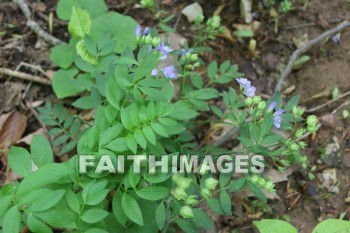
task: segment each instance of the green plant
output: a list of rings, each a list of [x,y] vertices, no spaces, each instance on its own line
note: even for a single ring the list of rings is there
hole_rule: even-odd
[[[271,219],[266,219],[259,221],[255,221],[254,223],[261,233],[269,233],[273,232],[278,233],[296,233],[298,232],[296,228],[287,222],[281,220]],[[328,219],[323,221],[316,226],[312,232],[313,233],[345,233],[350,232],[350,222],[345,220],[337,219]]]
[[[213,224],[206,212],[198,205],[205,202],[217,214],[232,215],[230,193],[246,188],[250,189],[260,200],[267,200],[262,189],[275,193],[274,185],[268,178],[262,177],[260,173],[265,164],[262,156],[272,161],[281,169],[301,160],[300,150],[307,145],[301,140],[306,131],[312,133],[317,130],[317,118],[309,116],[306,122],[302,117],[303,111],[296,107],[299,98],[295,97],[288,101],[282,110],[282,99],[279,93],[265,102],[255,94],[256,88],[238,72],[238,67],[227,61],[219,65],[214,61],[207,68],[208,83],[195,69],[199,66],[198,55],[190,48],[175,52],[148,29],[141,29],[132,18],[109,12],[102,1],[76,1],[60,0],[57,10],[58,16],[63,19],[70,19],[68,27],[72,37],[69,43],[53,47],[50,58],[60,69],[53,78],[53,88],[58,98],[78,97],[72,105],[81,110],[93,110],[96,115],[92,124],[85,124],[79,117],[71,116],[60,104],[39,109],[43,121],[54,127],[49,132],[60,131],[65,137],[57,142],[58,138],[52,143],[57,145],[72,139],[66,146],[74,147],[73,140],[77,140],[76,155],[66,162],[54,163],[50,143],[42,136],[35,137],[29,152],[25,148],[12,147],[8,157],[9,164],[13,171],[24,178],[20,181],[3,186],[0,193],[0,223],[4,233],[19,232],[25,225],[33,232],[51,232],[55,229],[61,229],[66,232],[158,232],[173,232],[176,225],[186,232],[196,232],[201,228],[212,228]],[[243,145],[241,152],[213,145],[203,145],[199,141],[198,126],[215,122],[241,128],[238,139]],[[191,154],[199,155],[199,172],[183,172],[181,168],[164,173],[158,166],[154,171],[146,165],[151,155],[189,159]],[[243,159],[241,155],[246,155],[244,174],[240,179],[232,179],[232,167]],[[217,175],[208,164],[211,159],[218,163],[220,158],[225,158],[225,169],[231,166],[231,170]],[[237,92],[231,87],[220,94],[213,86],[227,83],[237,80],[241,88]],[[179,56],[177,71],[174,65],[161,67],[159,61],[168,56]],[[119,159],[132,155],[145,155],[143,161],[127,160],[122,164]],[[273,128],[290,132],[292,136],[286,138],[275,132]],[[84,154],[90,157],[89,166],[83,167],[81,158]],[[214,99],[223,98],[225,109],[216,106]],[[218,20],[213,19],[209,25],[211,29],[220,27]],[[207,31],[205,38],[213,39],[213,31]],[[200,121],[209,113],[215,115]],[[123,168],[123,172],[116,172],[116,167]],[[166,167],[173,168],[173,164],[166,163]],[[253,160],[254,155],[263,155]],[[174,85],[180,85],[178,92]],[[140,172],[135,169],[139,164]]]

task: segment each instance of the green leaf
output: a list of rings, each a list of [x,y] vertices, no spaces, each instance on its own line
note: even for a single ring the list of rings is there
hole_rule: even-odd
[[[150,75],[152,70],[154,69],[158,61],[157,58],[158,58],[158,54],[154,53],[149,53],[144,60],[140,62],[140,66],[138,68],[135,73],[134,80],[136,81],[142,79],[142,78]]]
[[[72,12],[72,14],[68,25],[68,29],[71,34],[78,37],[83,38],[85,35],[90,33],[91,27],[91,20],[88,12],[79,8],[77,8],[73,7]]]
[[[172,28],[163,23],[160,23],[159,25],[162,30],[166,32],[177,32]]]
[[[350,222],[345,220],[337,219],[327,219],[317,225],[312,232],[313,233],[340,233],[345,232],[343,233],[349,232],[350,226]],[[291,233],[295,233],[293,232],[291,231]],[[261,220],[264,221],[266,220]]]
[[[49,233],[51,233],[53,232],[52,229],[38,218],[31,214],[30,214],[27,219],[27,223],[28,227],[31,232]]]
[[[210,218],[207,213],[202,210],[197,208],[194,208],[192,209],[194,217],[193,218],[193,222],[197,227],[207,229],[212,229],[213,227],[213,223],[211,219]]]
[[[20,229],[21,215],[19,211],[17,206],[13,206],[7,211],[4,217],[2,222],[3,222],[2,232],[5,233],[16,233],[20,232]]]
[[[118,58],[115,62],[117,64],[132,65],[137,65],[138,63],[134,58],[130,57],[127,57],[126,56]]]
[[[136,200],[130,195],[126,193],[124,193],[122,199],[122,207],[126,215],[129,219],[137,224],[142,226],[144,225],[143,220],[143,218],[141,210]]]
[[[24,177],[30,174],[32,170],[32,161],[29,152],[25,149],[20,147],[16,147],[12,146],[11,149],[7,158],[10,166],[13,171],[17,174]]]
[[[199,231],[198,229],[190,219],[179,219],[175,221],[177,222],[176,223],[183,232],[190,233],[198,233]]]
[[[37,189],[45,185],[53,183],[64,177],[65,177],[71,174],[72,172],[65,164],[61,163],[50,163],[41,167],[35,172],[28,176],[22,181],[17,190],[17,195],[22,194],[27,192],[31,190]]]
[[[250,182],[248,182],[248,186],[250,190],[256,197],[262,201],[266,201],[267,199],[265,195],[262,191],[261,188],[254,184]]]
[[[71,85],[71,81],[75,80],[74,79],[74,77],[78,72],[79,71],[75,68],[71,68],[67,70],[62,69],[55,73],[53,77],[52,83],[53,89],[57,97],[60,99],[67,97],[76,95],[84,90],[84,86],[79,89]]]
[[[91,64],[96,65],[98,62],[98,58],[89,52],[86,47],[85,41],[82,38],[76,45],[76,51],[79,56],[85,61]]]
[[[101,16],[107,13],[107,7],[104,0],[82,0],[84,1],[76,0],[62,0],[58,1],[57,11],[56,12],[58,17],[62,20],[69,20],[71,16],[73,6],[86,10],[92,18],[97,18],[95,17]]]
[[[220,202],[223,212],[224,210],[225,215],[229,215],[233,214],[231,212],[231,208],[232,204],[231,203],[231,199],[228,193],[224,190],[223,189],[220,193]]]
[[[300,97],[301,96],[295,96],[291,98],[287,103],[284,109],[286,110],[284,111],[290,111],[298,104]]]
[[[239,190],[243,189],[246,183],[246,179],[244,178],[240,178],[235,180],[230,184],[230,188],[229,191],[231,192],[235,192]]]
[[[36,165],[38,167],[40,167],[48,163],[54,162],[53,161],[53,152],[50,143],[44,136],[40,135],[35,135],[33,138],[31,146],[31,154],[33,161]]]
[[[66,194],[65,195],[68,206],[74,211],[78,213],[80,212],[80,202],[78,198],[77,194],[76,194],[71,190],[66,190]]]
[[[191,109],[183,102],[177,102],[174,107],[174,109],[171,115],[171,117],[176,119],[179,120],[187,120],[193,118],[197,116],[197,112],[195,110]]]
[[[147,141],[143,133],[140,129],[136,129],[134,133],[134,135],[135,139],[140,146],[144,149],[146,149],[147,145]]]
[[[217,74],[218,68],[218,64],[214,61],[215,62],[211,62],[208,67],[207,72],[208,75],[210,79],[214,79],[216,74]]]
[[[0,209],[0,218],[1,220],[8,209],[11,203],[12,203],[12,200],[13,196],[11,195],[7,195],[9,196],[4,196],[0,197],[0,204],[1,202]],[[1,227],[1,223],[0,225]]]
[[[99,41],[107,35],[111,35],[113,40],[117,41],[116,45],[113,52],[122,53],[125,49],[129,48],[132,50],[136,49],[137,43],[134,29],[135,29],[138,23],[129,16],[125,16],[116,12],[110,12],[99,17],[92,20],[92,26],[91,31],[89,35],[96,41]]]
[[[234,33],[235,36],[237,37],[241,37],[245,38],[254,37],[254,32],[252,30],[246,29],[242,29],[240,30],[236,30]]]
[[[50,53],[50,59],[53,63],[57,65],[61,68],[66,69],[73,63],[74,59],[74,50],[70,45],[66,44],[61,44],[51,48]]]
[[[52,207],[60,201],[64,195],[65,194],[65,190],[45,190],[47,191],[43,192],[41,198],[39,198],[32,204],[31,209],[33,212],[37,212],[46,210]]]
[[[134,137],[134,135],[130,134],[128,134],[125,139],[126,143],[126,144],[131,151],[135,154],[137,153],[137,143]]]
[[[167,188],[159,186],[149,186],[147,187],[146,187],[136,191],[136,194],[140,197],[147,200],[153,201],[160,200],[165,198],[170,195],[170,190]]]
[[[108,103],[114,107],[116,109],[120,109],[120,104],[121,94],[122,90],[120,88],[117,84],[116,79],[115,81],[114,77],[109,77],[106,84],[106,96]]]
[[[156,210],[155,217],[158,228],[160,230],[164,227],[166,220],[166,210],[165,206],[163,202],[162,202],[157,206]]]
[[[88,209],[81,217],[81,218],[84,222],[91,223],[96,223],[100,221],[106,217],[106,216],[110,213],[106,211],[101,209]]]
[[[125,108],[121,108],[120,114],[121,120],[121,121],[123,125],[126,129],[131,130],[134,126],[131,121],[130,118],[130,117],[126,109]]]
[[[259,221],[255,221],[253,222],[255,226],[259,229],[260,233],[297,233],[297,231],[292,225],[287,222],[281,220],[275,219],[266,219]],[[326,233],[337,232],[333,230],[335,229],[331,227],[329,231],[323,231]]]
[[[125,225],[126,221],[127,221],[127,217],[123,211],[122,206],[122,198],[123,194],[122,193],[119,189],[115,192],[112,203],[112,207],[113,213],[120,224]]]
[[[35,216],[39,218],[44,222],[49,225],[55,228],[61,228],[65,227],[69,224],[75,223],[74,222],[76,218],[76,214],[71,211],[67,206],[61,205],[58,207],[56,207],[48,209],[48,210],[36,213]]]
[[[223,188],[228,184],[232,177],[232,174],[228,173],[221,173],[219,177],[219,183],[221,188]]]
[[[143,131],[144,135],[149,142],[154,145],[156,145],[156,137],[151,127],[149,126],[147,126],[143,128]]]
[[[87,233],[107,233],[109,232],[102,229],[96,228],[92,228],[84,232]]]
[[[120,137],[122,138],[118,138],[112,141],[105,146],[103,146],[107,149],[109,149],[116,152],[124,152],[128,150],[128,148],[124,137]]]
[[[107,144],[119,136],[123,129],[123,126],[119,123],[118,123],[113,126],[102,132],[102,133],[99,140],[99,145],[102,146]]]
[[[168,134],[161,124],[157,123],[152,123],[151,126],[154,131],[155,132],[159,135],[163,137],[167,137],[169,136]]]
[[[94,108],[94,106],[95,106],[93,101],[92,96],[84,96],[82,97],[81,97],[73,102],[72,105],[80,109],[87,110]]]

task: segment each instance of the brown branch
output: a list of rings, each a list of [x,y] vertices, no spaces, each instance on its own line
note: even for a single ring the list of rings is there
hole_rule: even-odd
[[[27,26],[33,31],[40,37],[47,42],[52,45],[55,45],[63,43],[61,40],[51,35],[41,28],[39,24],[31,19],[32,15],[27,4],[26,4],[24,0],[13,0],[13,1],[21,10],[27,19]]]
[[[280,91],[282,87],[282,85],[289,74],[292,70],[293,66],[295,62],[299,57],[301,55],[311,48],[313,46],[317,44],[326,38],[335,34],[350,26],[350,22],[345,21],[334,28],[327,31],[326,31],[315,38],[311,40],[309,40],[306,44],[294,51],[290,57],[287,65],[283,72],[277,81],[276,87],[275,88],[275,92]]]
[[[5,68],[0,68],[0,74],[7,75],[9,76],[18,78],[24,80],[38,83],[46,85],[51,86],[51,84],[50,80],[49,80],[36,76],[21,72],[20,72]]]
[[[327,103],[322,104],[310,109],[309,109],[304,112],[310,113],[314,112],[327,106],[337,101],[350,95],[350,91],[349,91],[347,92],[346,92],[342,94],[336,98],[332,100],[325,102]]]

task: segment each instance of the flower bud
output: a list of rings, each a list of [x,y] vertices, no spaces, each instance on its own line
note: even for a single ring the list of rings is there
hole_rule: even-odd
[[[203,21],[204,20],[204,16],[202,15],[200,15],[195,18],[194,22],[196,25],[200,25]]]
[[[251,182],[256,184],[257,183],[259,182],[260,178],[258,175],[254,175],[252,176],[251,176],[250,180]]]
[[[160,44],[161,40],[162,39],[158,37],[154,37],[152,40],[152,44],[155,48],[156,47]]]
[[[317,123],[317,117],[315,115],[311,115],[307,117],[307,125],[310,126],[315,126]]]
[[[245,101],[245,103],[248,107],[252,105],[252,98],[251,97],[247,97]]]
[[[201,188],[201,195],[206,199],[207,199],[211,198],[211,194],[212,195],[209,189],[205,188]]]
[[[198,203],[198,200],[197,200],[195,195],[190,195],[192,196],[188,196],[185,201],[186,204],[189,205],[194,205]]]
[[[252,100],[253,103],[256,104],[260,103],[261,101],[261,97],[259,96],[254,96]]]
[[[152,44],[152,37],[149,35],[147,35],[144,39],[145,43],[148,44]]]
[[[298,139],[299,139],[304,135],[305,131],[304,129],[300,129],[296,131],[298,132],[295,133],[295,137]]]
[[[206,179],[205,182],[205,187],[209,189],[210,190],[215,189],[216,185],[217,187],[218,181],[216,179],[209,177],[211,178]]]
[[[191,57],[191,61],[195,62],[196,61],[198,60],[198,54],[192,54]]]
[[[219,16],[215,16],[212,18],[212,22],[211,25],[213,28],[217,28],[220,27],[220,23],[221,19]]]
[[[292,111],[293,115],[298,115],[298,108],[295,106],[294,106]]]
[[[264,187],[264,189],[270,192],[275,192],[274,187],[275,186],[273,182],[269,180],[270,181],[267,181]]]
[[[154,4],[154,1],[152,0],[141,0],[140,4],[141,4],[142,7],[148,8],[152,8]]]
[[[266,183],[266,180],[264,178],[260,178],[259,183],[258,183],[260,187],[265,187]]]
[[[261,101],[258,105],[257,108],[258,106],[258,110],[263,111],[265,109],[266,103],[265,101]]]
[[[193,67],[197,68],[198,66],[199,68],[200,64],[201,63],[197,62],[193,64]]]
[[[173,197],[178,200],[182,200],[186,199],[188,195],[187,194],[184,189],[183,189],[179,187],[177,187],[172,193]]]
[[[298,143],[300,147],[300,148],[304,149],[307,145],[305,142],[301,141],[299,142]]]
[[[317,130],[318,129],[317,126],[308,126],[307,129],[308,132],[311,133],[315,133]]]
[[[192,179],[188,178],[181,177],[176,181],[178,182],[176,182],[179,187],[185,190],[189,187],[192,181]]]
[[[292,151],[297,151],[299,148],[298,144],[294,143],[290,143],[292,144],[289,144],[289,149]]]
[[[185,56],[186,61],[187,60],[190,60],[191,58],[191,53],[189,52],[187,52]]]
[[[193,218],[193,212],[191,208],[192,207],[186,206],[184,206],[180,208],[180,215],[184,218]]]

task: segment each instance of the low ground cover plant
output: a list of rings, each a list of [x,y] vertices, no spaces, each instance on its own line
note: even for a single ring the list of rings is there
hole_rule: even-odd
[[[306,157],[299,152],[307,145],[303,140],[307,133],[314,133],[317,129],[317,119],[314,115],[303,119],[303,110],[297,106],[299,98],[295,97],[283,104],[280,92],[267,101],[258,96],[252,82],[244,78],[236,66],[227,61],[221,64],[213,62],[208,65],[205,76],[197,71],[198,67],[206,67],[199,55],[203,41],[213,39],[220,27],[220,18],[197,19],[198,35],[194,44],[177,51],[159,36],[156,28],[140,27],[132,18],[108,11],[104,1],[76,1],[60,0],[56,14],[63,20],[69,20],[68,29],[71,35],[70,42],[52,48],[50,58],[60,68],[53,78],[52,84],[55,93],[59,99],[77,97],[72,106],[79,110],[89,110],[95,114],[92,123],[71,114],[63,105],[46,103],[44,107],[39,107],[40,118],[50,129],[48,133],[52,143],[43,136],[35,136],[29,150],[12,146],[8,156],[8,162],[12,170],[23,178],[18,182],[1,187],[0,225],[4,233],[20,232],[26,225],[33,232],[53,232],[56,228],[68,232],[175,232],[177,227],[185,232],[197,232],[201,229],[212,229],[213,224],[204,206],[221,215],[232,215],[230,193],[247,188],[261,200],[267,200],[262,190],[275,193],[274,184],[269,178],[261,175],[262,168],[272,163],[281,170],[293,164],[300,163],[306,168]],[[242,146],[238,149],[201,143],[198,128],[213,122],[230,125],[240,130],[238,138]],[[186,171],[170,162],[170,158],[178,158],[176,164],[190,160],[191,155],[198,155],[198,171]],[[67,162],[55,163],[51,144],[55,147],[61,146],[60,154],[77,151]],[[157,159],[168,157],[167,172],[163,172],[160,166],[147,166],[152,155]],[[231,175],[240,169],[238,158],[245,156],[245,170],[238,178]],[[144,155],[144,160],[121,160],[129,155]],[[91,156],[89,164],[82,169],[81,155]],[[213,169],[210,162],[223,165],[226,172]],[[162,65],[166,57],[175,57],[173,65]],[[214,85],[228,85],[226,90],[219,92]],[[221,99],[225,106],[215,105]],[[116,172],[121,165],[124,172]]]

